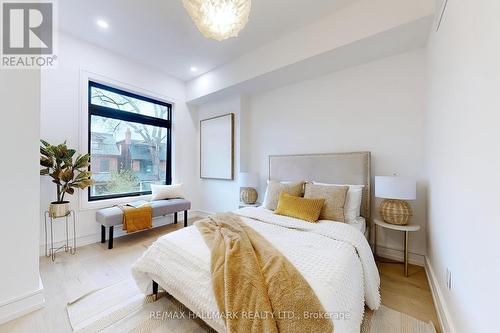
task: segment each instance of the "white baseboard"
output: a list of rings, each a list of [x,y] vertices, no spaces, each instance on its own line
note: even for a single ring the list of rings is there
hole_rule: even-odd
[[[40,278],[39,280],[39,285],[37,289],[31,292],[25,294],[0,303],[0,324],[2,324],[17,318],[25,315],[36,310],[43,308],[45,301],[43,290],[43,284]]]
[[[77,236],[77,248],[80,247],[91,244],[95,243],[100,242],[100,233],[97,233],[93,234],[85,235],[81,236]],[[40,256],[41,257],[45,256],[45,245],[42,240],[42,244],[40,244],[40,248],[39,252]],[[65,243],[65,241],[58,241],[54,243],[54,247],[57,248],[63,246]],[[71,247],[73,242],[71,238],[70,237],[70,245]],[[50,242],[49,245],[50,247]]]
[[[403,250],[393,249],[381,246],[377,246],[377,256],[382,257],[388,259],[399,261],[404,261],[404,254]],[[425,266],[425,256],[421,254],[414,253],[408,252],[409,258],[408,260],[410,264],[421,266]]]
[[[450,313],[446,302],[441,289],[436,275],[428,258],[426,256],[425,261],[425,268],[433,299],[437,312],[439,322],[444,333],[455,333],[456,331],[452,321]]]
[[[202,218],[206,218],[207,217],[215,214],[216,213],[212,212],[201,210],[195,210],[194,213],[195,211],[195,216]]]
[[[101,238],[100,231],[96,233],[81,236],[77,236],[77,248],[80,247],[100,242],[100,236]],[[158,218],[153,219],[153,228],[173,223],[173,216],[168,216],[164,217]],[[195,217],[205,218],[214,213],[198,210],[191,210],[188,214],[188,218]],[[122,231],[121,228],[115,228],[114,233],[114,237],[115,239],[122,236],[127,235],[126,232]],[[40,246],[40,256],[45,256],[45,244],[42,243]],[[57,248],[64,245],[65,241],[58,241],[54,243],[54,247]],[[178,214],[178,221],[183,223],[184,219],[184,214]],[[106,241],[108,237],[106,234]],[[72,242],[70,239],[70,246]]]

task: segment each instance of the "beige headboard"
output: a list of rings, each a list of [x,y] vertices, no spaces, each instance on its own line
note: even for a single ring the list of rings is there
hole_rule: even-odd
[[[361,215],[369,221],[370,216],[371,166],[371,157],[370,152],[352,152],[350,153],[312,154],[306,155],[275,155],[269,156],[269,179],[279,181],[301,180],[327,183],[342,184],[350,184],[365,185],[363,192],[363,200],[361,208]]]

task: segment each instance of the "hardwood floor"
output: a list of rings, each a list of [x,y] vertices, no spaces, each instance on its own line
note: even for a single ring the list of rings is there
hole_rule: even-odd
[[[409,277],[404,277],[404,269],[403,264],[382,262],[378,261],[377,264],[381,278],[381,293],[382,303],[388,307],[410,315],[416,318],[427,322],[432,321],[436,329],[437,333],[441,332],[430,288],[424,268],[419,266],[409,265]]]
[[[58,253],[55,263],[44,257],[40,259],[40,271],[45,290],[46,306],[42,309],[0,326],[0,332],[19,333],[43,332],[58,333],[72,332],[66,313],[66,306],[67,302],[89,291],[109,285],[131,276],[130,267],[146,248],[160,236],[183,227],[181,223],[156,228],[147,232],[138,233],[114,239],[114,249],[107,251],[107,244],[96,243],[79,248],[75,256],[63,253]],[[407,279],[403,275],[403,267],[398,264],[378,263],[381,279],[381,291],[383,304],[390,308],[406,313],[419,319],[427,321],[432,320],[439,332],[436,314],[424,269],[417,266],[410,266],[410,275]],[[190,219],[190,224],[196,219]]]

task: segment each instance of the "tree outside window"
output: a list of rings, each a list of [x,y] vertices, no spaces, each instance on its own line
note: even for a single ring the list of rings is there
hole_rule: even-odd
[[[89,199],[94,200],[150,193],[150,184],[165,184],[171,182],[171,161],[170,157],[171,147],[171,105],[166,103],[91,82],[89,82],[89,117],[90,125],[89,148],[91,156],[91,167],[95,184],[89,191]]]

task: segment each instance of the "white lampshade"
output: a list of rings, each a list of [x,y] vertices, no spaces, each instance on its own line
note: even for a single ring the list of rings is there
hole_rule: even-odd
[[[410,200],[416,200],[416,182],[414,179],[401,177],[397,176],[375,176],[375,197],[387,199]]]
[[[240,187],[247,187],[254,188],[258,187],[259,180],[258,175],[259,174],[254,173],[244,172],[240,172],[239,175],[239,183]]]

